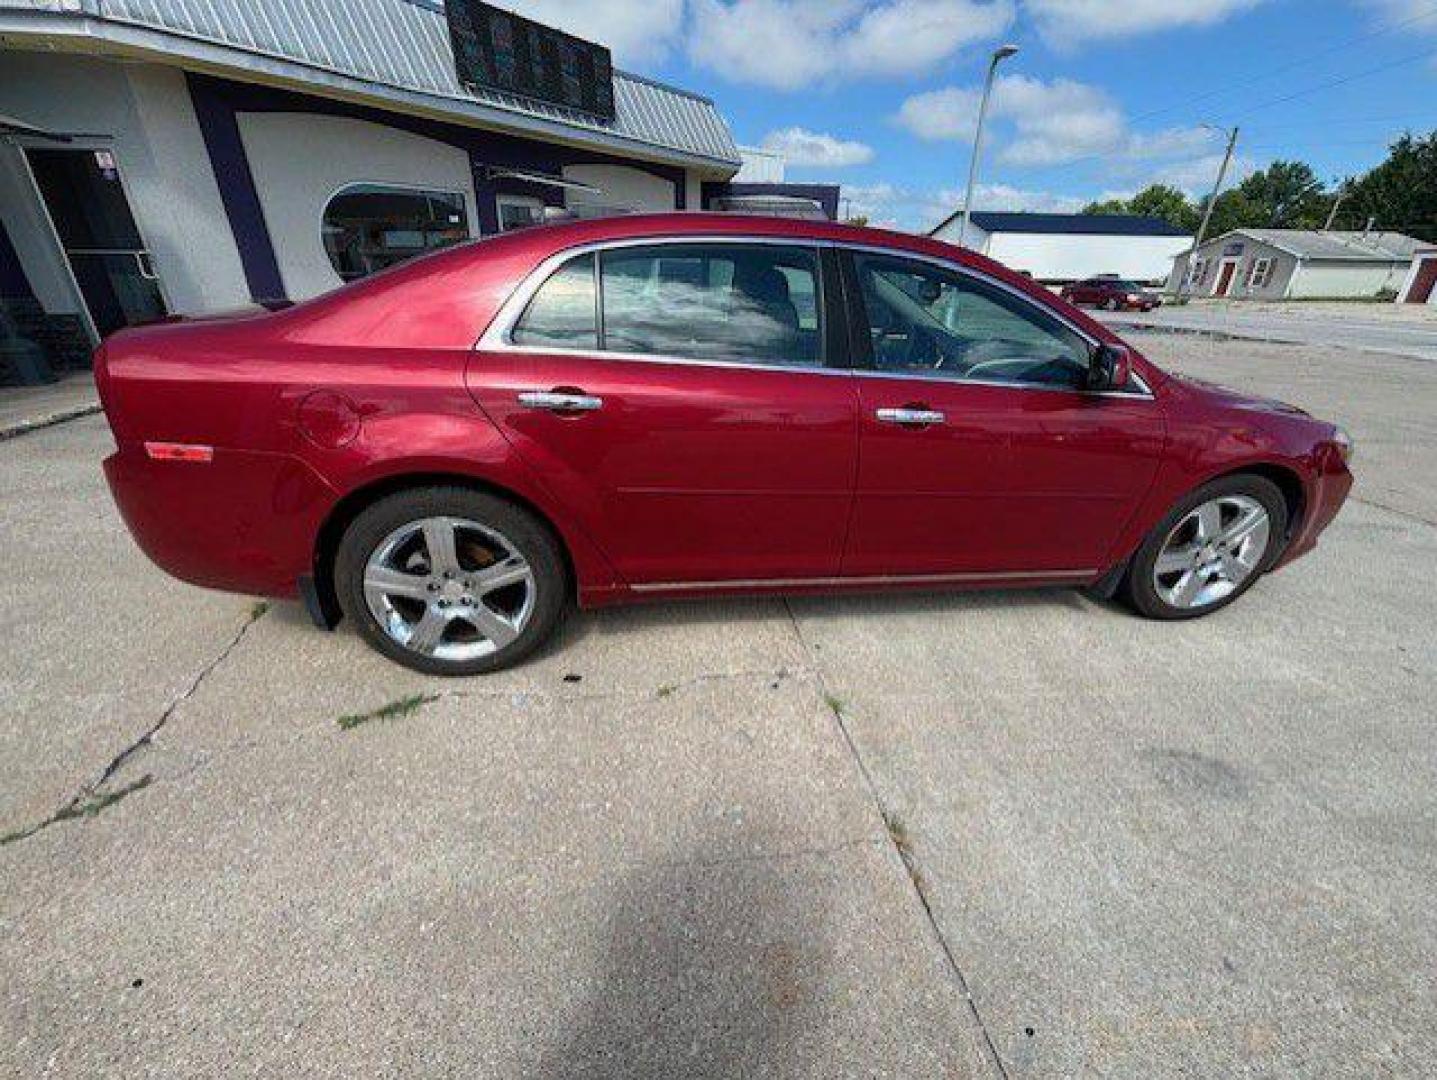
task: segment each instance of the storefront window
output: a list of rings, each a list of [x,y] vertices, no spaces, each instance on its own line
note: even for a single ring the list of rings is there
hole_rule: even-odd
[[[497,201],[500,227],[502,231],[510,231],[544,223],[544,205],[540,199],[524,196],[499,195]]]
[[[470,238],[464,198],[460,193],[401,188],[372,184],[355,184],[340,190],[330,201],[324,213],[323,236],[326,251],[336,272],[346,281],[354,280],[408,259]]]

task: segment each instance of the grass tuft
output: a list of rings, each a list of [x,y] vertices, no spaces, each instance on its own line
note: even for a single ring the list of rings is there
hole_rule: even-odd
[[[397,719],[410,715],[426,705],[438,700],[438,695],[414,694],[388,703],[366,713],[349,714],[339,717],[337,723],[342,730],[351,730],[371,721]]]
[[[70,820],[94,817],[133,793],[149,786],[154,778],[150,773],[131,783],[109,791],[93,792],[86,796],[77,799],[57,812],[54,816],[37,825],[0,835],[0,846],[4,846],[29,837],[50,825]]]

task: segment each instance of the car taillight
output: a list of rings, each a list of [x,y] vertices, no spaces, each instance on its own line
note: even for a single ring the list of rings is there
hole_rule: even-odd
[[[147,455],[151,460],[196,463],[210,463],[214,456],[214,447],[206,445],[146,441],[144,447]]]

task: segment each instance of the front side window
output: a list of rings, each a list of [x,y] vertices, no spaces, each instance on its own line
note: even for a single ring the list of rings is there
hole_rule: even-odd
[[[1086,382],[1090,351],[1085,339],[1031,302],[994,285],[932,265],[894,257],[856,254],[855,262],[871,346],[871,361],[876,370],[952,379],[1079,388]]]
[[[460,193],[402,188],[373,184],[354,184],[336,193],[325,208],[322,227],[323,241],[332,266],[343,280],[352,281],[412,257],[470,238],[464,197]]]
[[[815,366],[823,363],[819,258],[813,249],[775,245],[711,244],[676,244],[612,249],[601,253],[602,317],[602,348],[608,351],[704,360],[756,363],[780,366]]]

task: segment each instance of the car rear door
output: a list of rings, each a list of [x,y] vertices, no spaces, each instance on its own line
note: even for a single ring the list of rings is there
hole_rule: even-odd
[[[470,364],[468,379],[473,395],[554,495],[568,505],[630,585],[648,587],[826,577],[838,571],[857,458],[857,395],[851,373],[826,365],[834,350],[824,316],[824,289],[838,287],[833,255],[811,245],[724,239],[711,241],[649,241],[565,254],[548,261],[506,306]]]
[[[1161,412],[1144,386],[1127,393],[1097,394],[1081,390],[1090,342],[1050,311],[1018,291],[950,266],[874,253],[845,255],[849,302],[857,306],[860,418],[860,466],[843,572],[853,576],[944,575],[1011,580],[1080,580],[1094,577],[1154,478],[1165,435]]]

